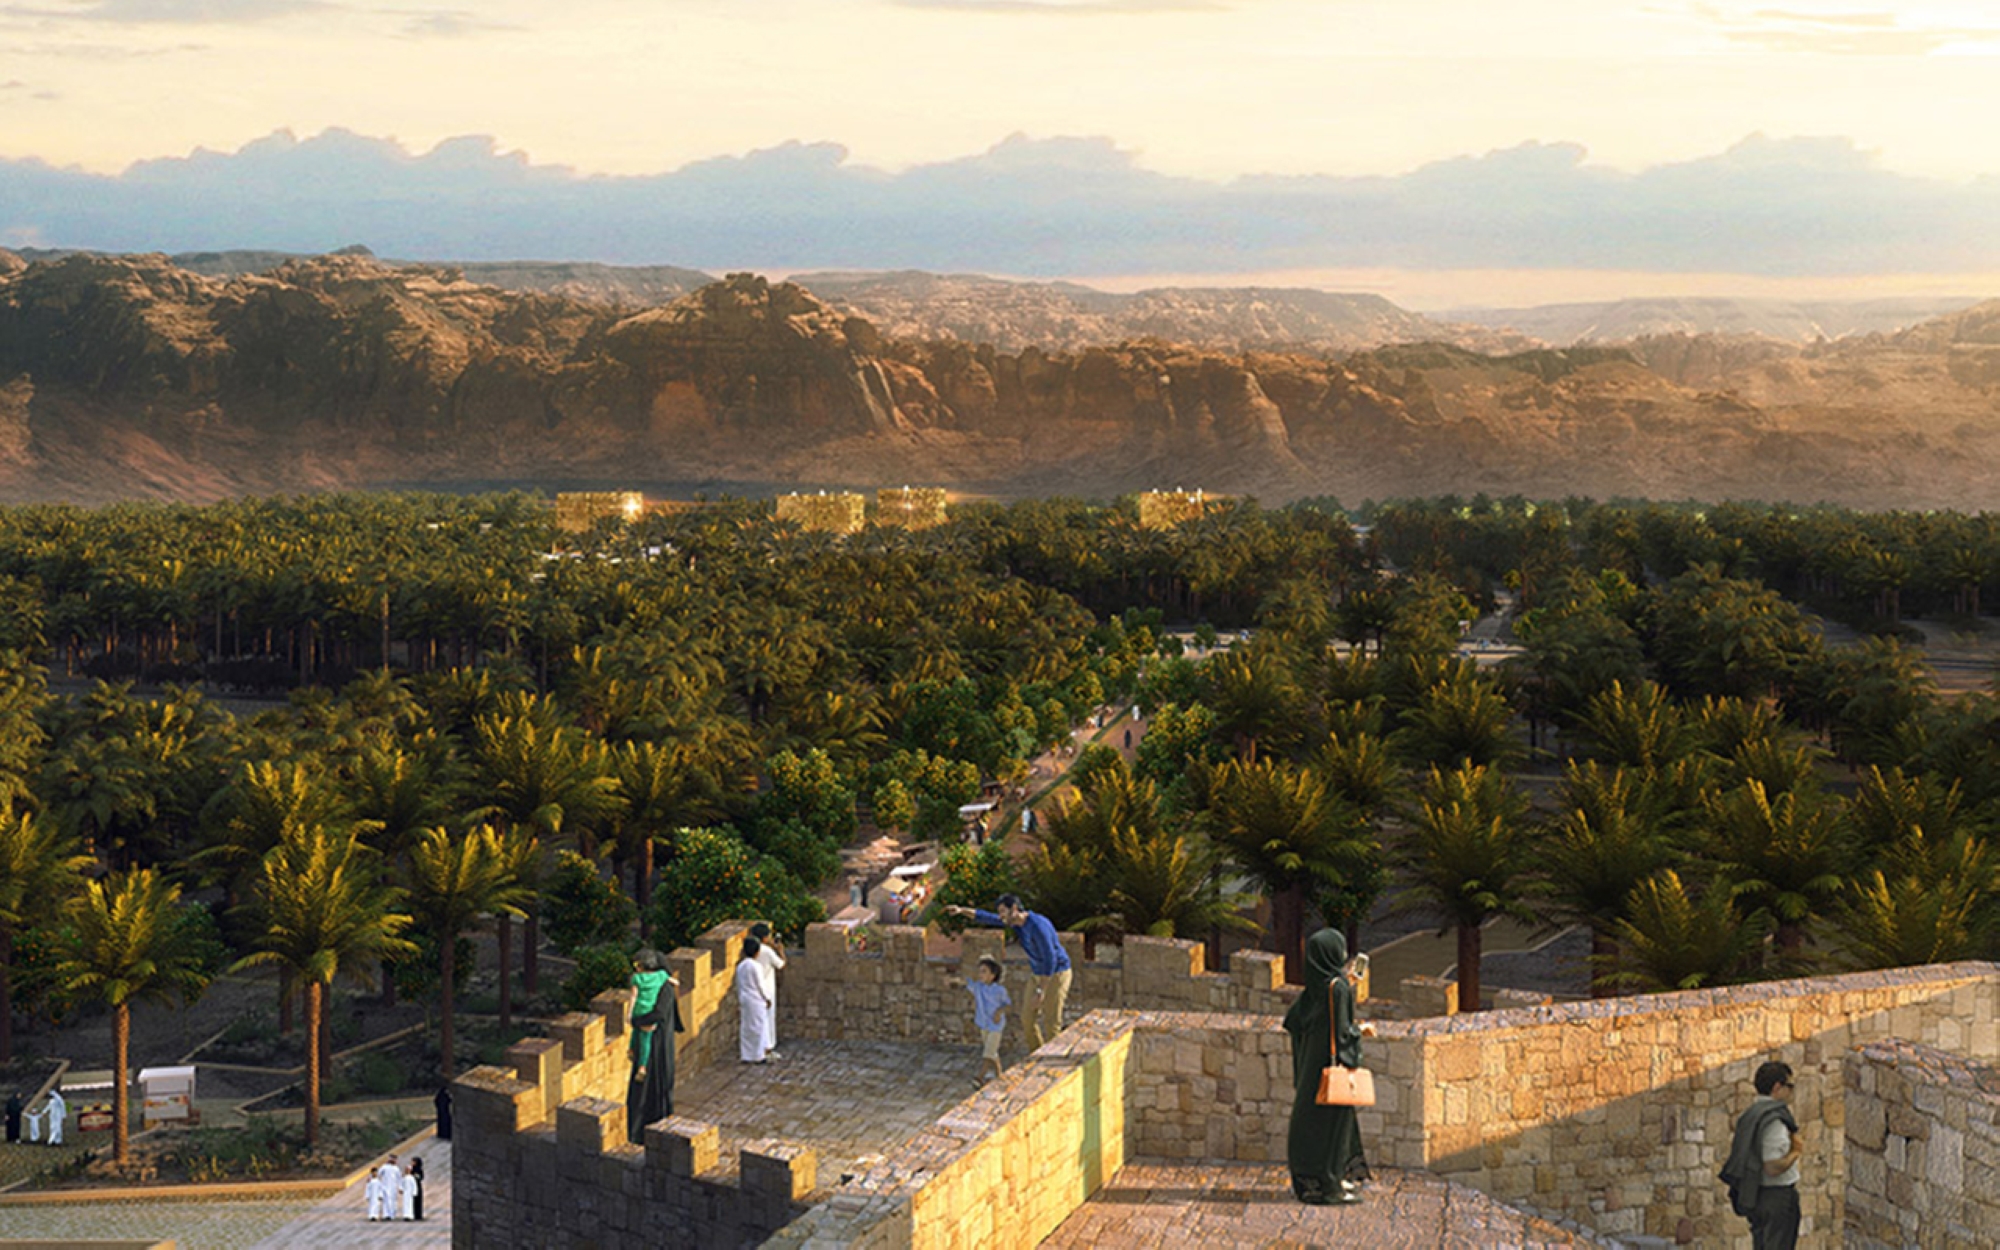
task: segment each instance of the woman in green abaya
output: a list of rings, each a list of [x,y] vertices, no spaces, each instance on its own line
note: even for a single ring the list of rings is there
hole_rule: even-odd
[[[1357,1021],[1355,989],[1342,972],[1348,955],[1343,934],[1326,927],[1306,940],[1304,989],[1285,1017],[1284,1025],[1292,1040],[1295,1094],[1288,1135],[1288,1160],[1295,1196],[1309,1204],[1360,1202],[1358,1186],[1348,1179],[1351,1170],[1365,1172],[1355,1107],[1319,1105],[1316,1100],[1322,1073],[1333,1060],[1348,1068],[1360,1067],[1362,1029]]]

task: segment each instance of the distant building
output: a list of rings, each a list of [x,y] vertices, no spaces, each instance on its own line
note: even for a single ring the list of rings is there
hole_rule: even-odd
[[[1191,491],[1148,491],[1138,495],[1138,510],[1140,527],[1148,529],[1168,529],[1198,519],[1203,515],[1206,505],[1203,490],[1198,489]]]
[[[877,525],[915,530],[927,529],[944,523],[947,518],[947,493],[945,489],[933,487],[903,488],[878,490],[875,521]]]
[[[796,493],[779,496],[776,502],[776,518],[781,521],[791,521],[804,530],[845,534],[857,533],[866,523],[866,501],[863,495],[851,492],[821,493],[810,495]]]
[[[557,494],[555,503],[557,528],[566,533],[581,533],[589,531],[601,520],[614,518],[627,522],[637,519],[646,508],[642,493],[634,491],[609,491],[605,492],[565,492]]]

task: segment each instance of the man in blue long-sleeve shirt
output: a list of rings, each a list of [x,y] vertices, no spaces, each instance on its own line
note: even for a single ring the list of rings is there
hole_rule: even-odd
[[[1035,984],[1034,998],[1024,1016],[1031,1050],[1037,1048],[1061,1031],[1063,1013],[1072,973],[1070,960],[1051,921],[1025,908],[1017,896],[1008,893],[997,898],[994,911],[954,906],[946,908],[949,913],[974,920],[981,925],[1005,927],[1013,932],[1028,957]]]

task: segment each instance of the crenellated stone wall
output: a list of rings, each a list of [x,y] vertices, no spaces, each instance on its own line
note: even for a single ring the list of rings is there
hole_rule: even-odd
[[[1131,1157],[1282,1161],[1291,1099],[1291,1053],[1278,1015],[1290,1002],[1275,955],[1239,953],[1226,974],[1206,972],[1199,944],[1132,938],[1118,960],[1087,960],[1068,934],[1076,973],[1071,1008],[1089,1015],[883,1160],[819,1196],[811,1150],[776,1142],[746,1151],[736,1182],[716,1160],[713,1129],[681,1120],[649,1127],[645,1148],[623,1145],[624,992],[611,994],[509,1053],[510,1069],[482,1068],[460,1081],[464,1143],[453,1211],[466,1245],[627,1244],[671,1227],[696,1244],[728,1245],[770,1234],[780,1247],[1032,1246]],[[1797,1111],[1807,1131],[1802,1196],[1808,1245],[1846,1227],[1849,1170],[1874,1167],[1849,1149],[1854,1081],[1875,1080],[1878,1100],[1888,1072],[1909,1084],[1909,1106],[1960,1137],[1961,1178],[1974,1185],[1973,1135],[1990,1131],[1993,1104],[1870,1055],[1859,1078],[1843,1068],[1850,1050],[1901,1039],[1969,1059],[2000,1060],[2000,964],[1968,963],[1380,1023],[1363,1051],[1377,1078],[1379,1104],[1360,1113],[1369,1158],[1380,1165],[1436,1170],[1493,1196],[1616,1235],[1742,1247],[1749,1238],[1715,1179],[1758,1062],[1780,1057],[1798,1071]],[[780,977],[780,1036],[972,1044],[968,995],[948,979],[1001,945],[998,930],[969,931],[955,960],[930,954],[921,928],[882,928],[880,950],[852,953],[841,930],[814,925]],[[683,1064],[693,1068],[729,1052],[737,1021],[728,979],[745,926],[724,925],[671,957],[682,982]],[[1857,1183],[1855,1220],[1917,1185],[1951,1157],[1928,1137],[1884,1128],[1879,1189]],[[1026,999],[1026,963],[1007,959],[1007,981]],[[1869,1118],[1857,1139],[1878,1150]],[[1888,1170],[1898,1137],[1902,1172]]]
[[[1845,1243],[1855,1248],[2000,1246],[2000,1069],[1906,1040],[1894,1039],[1862,1045],[1844,1058],[1846,1181]]]
[[[645,1127],[643,1146],[628,1142],[625,1103],[629,1071],[629,989],[601,993],[586,1012],[570,1013],[551,1023],[548,1037],[524,1039],[508,1049],[506,1067],[480,1066],[454,1084],[453,1243],[459,1247],[496,1248],[588,1245],[608,1250],[662,1245],[753,1246],[804,1212],[817,1183],[817,1157],[807,1145],[774,1140],[746,1144],[731,1168],[720,1157],[718,1127],[678,1115]],[[697,946],[671,952],[685,1032],[678,1036],[678,1064],[683,1074],[730,1055],[736,1043],[737,1017],[730,977],[748,924],[730,923],[704,934]]]
[[[1017,1010],[1009,1013],[1005,1038],[1008,1046],[1025,1046],[1022,1015],[1034,982],[1019,946],[1006,946],[1004,930],[974,927],[960,935],[960,956],[931,955],[927,930],[914,926],[879,926],[877,950],[851,951],[843,929],[823,924],[808,926],[803,950],[788,953],[778,995],[780,1035],[829,1040],[917,1040],[959,1044],[976,1044],[969,993],[950,979],[975,975],[981,957],[999,958]],[[1067,1013],[1072,1020],[1094,1009],[1149,1009],[1282,1015],[1298,993],[1284,984],[1284,956],[1259,951],[1239,951],[1230,956],[1228,972],[1208,972],[1204,946],[1199,942],[1143,937],[1126,937],[1122,948],[1101,946],[1098,959],[1085,959],[1082,935],[1063,932],[1060,937],[1073,965]]]

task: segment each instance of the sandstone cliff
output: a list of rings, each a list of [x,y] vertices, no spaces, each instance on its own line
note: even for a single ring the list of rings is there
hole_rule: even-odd
[[[2000,305],[1986,305],[1897,334],[1806,348],[1693,335],[1643,340],[1624,348],[1535,351],[1491,358],[1446,345],[1393,347],[1346,356],[1213,349],[1142,337],[1063,352],[894,336],[795,285],[739,275],[643,312],[471,283],[455,268],[386,266],[364,256],[322,257],[228,278],[195,275],[164,258],[75,256],[18,266],[0,258],[0,498],[101,500],[400,485],[706,485],[751,489],[932,483],[1004,495],[1068,491],[1100,496],[1151,486],[1196,485],[1274,500],[1327,492],[1347,499],[1441,492],[1831,499],[1858,505],[1992,507],[1989,466],[2000,447]]]

